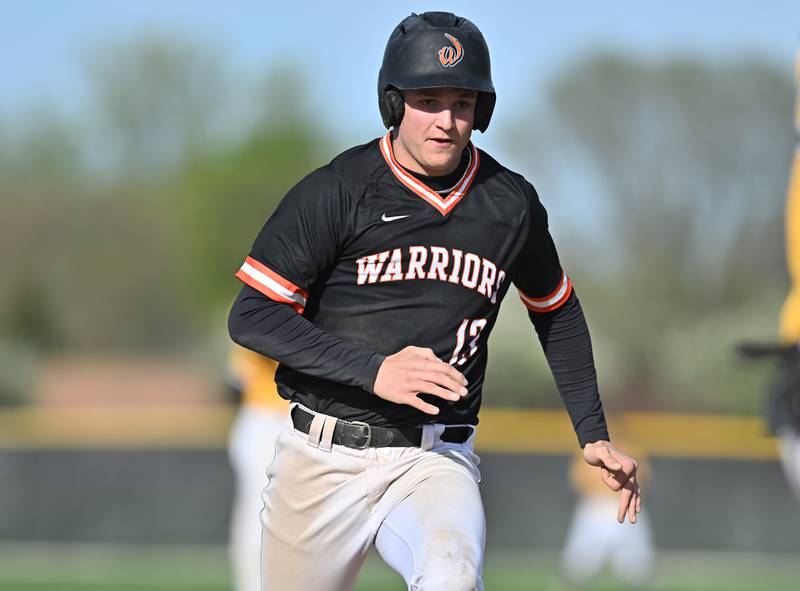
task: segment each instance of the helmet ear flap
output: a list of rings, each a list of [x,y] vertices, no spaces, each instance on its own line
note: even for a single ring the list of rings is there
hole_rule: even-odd
[[[390,86],[379,94],[379,108],[383,122],[386,128],[396,127],[400,125],[404,114],[404,100],[400,91]],[[479,92],[476,103],[473,128],[481,132],[485,132],[488,127],[495,105],[496,97],[494,93]]]
[[[496,96],[494,93],[479,92],[476,101],[473,128],[483,133],[487,129],[495,106]]]
[[[379,93],[379,107],[383,122],[386,128],[397,127],[402,120],[404,112],[404,100],[400,91],[392,87],[390,87]]]

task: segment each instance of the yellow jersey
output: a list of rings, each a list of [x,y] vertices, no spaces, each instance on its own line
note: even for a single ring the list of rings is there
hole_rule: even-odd
[[[289,402],[279,396],[275,381],[275,374],[278,364],[277,362],[260,354],[236,345],[231,352],[229,360],[229,366],[234,375],[240,381],[242,390],[242,404],[266,407],[277,410],[288,410]]]
[[[795,150],[789,183],[785,216],[786,240],[786,255],[791,287],[781,313],[779,334],[782,341],[794,343],[800,342],[800,143]],[[795,66],[795,71],[798,89],[795,111],[795,128],[800,137],[800,50],[798,50]]]

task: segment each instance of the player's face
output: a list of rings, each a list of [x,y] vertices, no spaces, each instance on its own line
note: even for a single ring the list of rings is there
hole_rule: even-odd
[[[450,173],[458,166],[463,149],[469,141],[473,125],[477,92],[467,90],[446,88],[444,89],[424,89],[403,91],[405,110],[393,146],[395,157],[400,164],[415,172],[431,176],[442,176]]]

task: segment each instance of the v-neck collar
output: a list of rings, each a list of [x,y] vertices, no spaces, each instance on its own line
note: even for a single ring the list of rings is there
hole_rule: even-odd
[[[479,165],[479,153],[471,141],[468,145],[472,155],[471,162],[462,179],[447,196],[441,196],[426,184],[409,173],[396,161],[393,151],[390,131],[379,142],[381,152],[394,176],[406,187],[438,210],[442,216],[447,215],[466,194],[472,183]]]

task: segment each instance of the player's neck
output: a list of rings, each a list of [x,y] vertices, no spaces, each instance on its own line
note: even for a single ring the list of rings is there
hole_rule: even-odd
[[[455,169],[446,174],[440,175],[428,175],[417,172],[407,167],[403,166],[404,169],[416,178],[424,183],[431,189],[439,193],[449,193],[460,181],[464,175],[470,163],[471,156],[469,148],[465,148],[462,152],[461,157]]]

